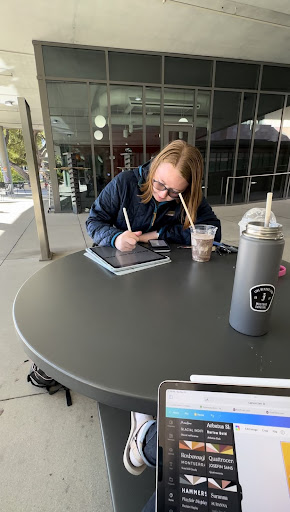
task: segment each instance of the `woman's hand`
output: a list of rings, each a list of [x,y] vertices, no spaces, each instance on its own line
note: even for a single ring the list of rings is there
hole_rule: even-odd
[[[115,239],[115,247],[122,252],[131,251],[135,248],[138,241],[141,241],[140,236],[142,235],[142,231],[130,232],[132,231],[126,231],[121,234]]]
[[[139,237],[139,241],[144,243],[148,243],[148,240],[153,239],[158,239],[158,235],[157,231],[152,231],[154,232],[145,233],[140,236]]]

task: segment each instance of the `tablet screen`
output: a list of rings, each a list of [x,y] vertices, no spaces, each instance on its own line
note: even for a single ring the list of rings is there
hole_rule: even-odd
[[[124,268],[136,265],[160,260],[167,259],[167,257],[163,255],[157,253],[144,247],[137,245],[133,251],[127,252],[122,252],[114,248],[110,247],[94,247],[89,250],[94,253],[114,268]]]
[[[159,426],[160,445],[163,452],[162,477],[158,484],[158,512],[219,511],[238,512],[257,512],[290,511],[290,396],[272,396],[269,389],[266,394],[229,393],[168,388],[165,393],[165,402],[164,417]]]

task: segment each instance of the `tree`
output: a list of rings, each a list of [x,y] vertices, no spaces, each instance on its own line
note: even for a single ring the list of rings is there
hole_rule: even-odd
[[[22,169],[23,166],[27,166],[26,155],[25,147],[21,129],[5,129],[5,138],[10,165],[22,176],[24,180],[29,180],[29,176],[27,172]],[[40,169],[41,163],[41,158],[46,150],[46,144],[45,139],[44,132],[39,130],[34,130],[34,136],[35,144],[37,151],[37,156],[38,166]]]
[[[13,183],[17,183],[26,181],[26,179],[24,179],[22,175],[21,175],[13,168],[11,168],[12,179]],[[2,171],[0,169],[0,181],[4,182],[4,179]]]

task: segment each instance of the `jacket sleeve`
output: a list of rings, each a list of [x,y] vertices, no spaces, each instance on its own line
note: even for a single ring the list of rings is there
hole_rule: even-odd
[[[171,223],[166,226],[162,227],[159,233],[159,238],[167,241],[173,243],[183,244],[190,245],[191,243],[190,229],[183,229],[183,225],[180,223],[180,219],[179,214],[177,218],[176,216]],[[215,236],[215,241],[221,241],[221,224],[219,220],[208,203],[205,198],[203,198],[199,207],[198,207],[196,220],[194,224],[204,224],[216,226],[218,229]]]
[[[118,180],[115,178],[105,187],[92,205],[89,216],[86,222],[86,226],[88,234],[93,240],[95,244],[102,246],[114,246],[114,241],[118,235],[122,233],[121,231],[114,226],[120,207],[120,196],[118,184]]]

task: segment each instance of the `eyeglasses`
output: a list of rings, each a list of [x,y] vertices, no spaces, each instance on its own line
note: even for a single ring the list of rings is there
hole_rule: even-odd
[[[153,187],[157,190],[161,191],[165,191],[166,190],[168,194],[171,198],[178,198],[180,193],[171,188],[167,188],[165,185],[154,179],[153,180]]]

